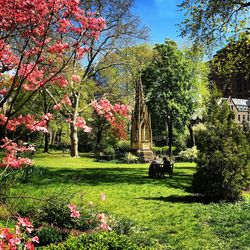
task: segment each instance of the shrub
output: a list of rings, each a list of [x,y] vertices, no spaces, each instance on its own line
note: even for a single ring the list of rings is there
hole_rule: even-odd
[[[194,147],[186,149],[187,150],[181,151],[179,154],[179,158],[180,156],[181,160],[185,161],[189,161],[192,162],[197,161],[198,154],[198,150],[196,146],[194,146]]]
[[[153,153],[156,154],[161,154],[162,150],[162,148],[160,147],[153,146],[152,149]]]
[[[169,148],[169,146],[157,147],[153,146],[155,147],[152,147],[152,151],[156,154],[168,154]],[[172,146],[172,152],[176,151],[176,147],[174,146]]]
[[[195,141],[197,148],[201,148],[202,147],[202,143],[205,138],[207,133],[207,129],[205,125],[203,123],[199,123],[193,126],[193,131],[195,139]]]
[[[129,152],[130,150],[130,141],[126,141],[122,140],[124,141],[119,141],[117,144],[117,150],[123,153]]]
[[[37,233],[37,234],[39,238],[39,244],[40,246],[44,246],[48,245],[52,243],[57,243],[62,241],[63,239],[62,233],[59,232],[56,228],[50,227],[42,227]]]
[[[65,197],[57,197],[53,196],[48,199],[47,200],[40,208],[38,219],[41,223],[48,223],[49,225],[53,225],[58,227],[61,228],[66,228],[70,229],[73,227],[73,223],[70,216],[70,211],[68,207],[65,205],[70,203],[69,201],[65,200]]]
[[[140,161],[138,160],[140,160],[138,156],[134,155],[133,154],[129,152],[130,153],[126,153],[124,159],[125,162],[128,163],[136,163]]]
[[[108,145],[107,146],[103,151],[105,155],[109,155],[113,157],[115,156],[115,149],[112,147],[114,146]]]
[[[233,201],[241,198],[241,190],[246,184],[248,172],[247,159],[247,148],[249,147],[245,136],[240,125],[235,123],[233,119],[233,114],[230,110],[227,103],[218,104],[217,100],[213,100],[208,108],[208,113],[205,117],[206,122],[205,124],[207,129],[202,132],[206,135],[202,137],[202,139],[199,150],[197,165],[197,172],[193,177],[193,188],[195,192],[215,200],[222,200]]]
[[[51,245],[43,249],[48,250],[87,250],[91,249],[100,250],[106,250],[110,249],[115,250],[124,250],[122,249],[131,250],[142,249],[133,242],[132,242],[128,236],[124,235],[120,235],[114,232],[103,232],[105,233],[84,234],[78,237],[72,237],[68,238],[65,242],[58,245]]]
[[[122,218],[114,216],[110,218],[110,225],[113,231],[114,231],[119,234],[124,234],[129,235],[135,233],[135,231],[138,231],[135,225],[135,224],[136,223],[128,218]]]

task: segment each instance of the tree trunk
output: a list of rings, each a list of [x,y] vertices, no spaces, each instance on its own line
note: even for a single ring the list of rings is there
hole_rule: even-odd
[[[40,143],[40,148],[42,148],[43,147],[44,135],[43,133]]]
[[[49,144],[50,134],[48,133],[44,133],[44,151],[42,152],[47,153],[49,153]],[[49,107],[47,101],[46,92],[44,91],[42,91],[43,99],[43,108],[44,114],[48,113],[49,109]],[[47,128],[49,128],[49,121],[47,121]]]
[[[74,123],[70,123],[70,133],[71,147],[71,151],[70,153],[71,157],[79,157],[78,146],[78,139],[77,128],[78,127],[74,126]]]
[[[100,145],[102,138],[102,131],[99,130],[97,133],[96,138],[96,143],[95,150],[97,154],[100,150]]]
[[[195,139],[193,131],[193,128],[191,123],[189,123],[188,126],[190,137],[191,147],[195,146]]]
[[[168,139],[169,153],[169,157],[171,161],[172,158],[172,153],[173,137],[173,124],[172,117],[171,115],[167,118],[168,130],[168,135],[169,141]]]
[[[49,133],[45,133],[44,136],[44,151],[42,152],[46,153],[49,153]]]
[[[59,128],[58,135],[58,143],[61,147],[62,133],[62,128]]]
[[[79,93],[75,93],[73,97],[73,101],[72,106],[74,108],[74,112],[72,115],[72,121],[70,124],[70,131],[71,149],[71,154],[70,152],[71,157],[79,157],[78,146],[78,139],[77,128],[75,125],[76,119],[78,116],[78,110],[80,95]]]

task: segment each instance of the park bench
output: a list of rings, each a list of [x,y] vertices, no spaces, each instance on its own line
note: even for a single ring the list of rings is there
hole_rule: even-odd
[[[168,173],[171,178],[173,177],[174,161],[170,161],[169,163],[170,165],[168,166],[164,166],[164,164],[156,163],[151,163],[150,167],[149,168],[149,177],[154,178],[164,178],[164,174],[167,173]]]

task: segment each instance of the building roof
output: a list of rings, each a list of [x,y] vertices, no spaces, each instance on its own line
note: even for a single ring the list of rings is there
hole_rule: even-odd
[[[237,109],[238,111],[243,112],[248,111],[250,108],[250,99],[245,99],[233,98],[229,96],[229,98],[222,98],[221,97],[220,102],[223,100],[231,100]]]
[[[236,106],[241,106],[250,107],[250,100],[246,99],[242,99],[232,98],[233,101]]]
[[[232,98],[232,100],[237,108],[239,112],[240,111],[248,111],[248,110],[250,107],[250,100],[246,99],[242,99]]]

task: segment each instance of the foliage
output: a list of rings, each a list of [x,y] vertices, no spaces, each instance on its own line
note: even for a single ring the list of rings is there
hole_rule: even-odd
[[[94,207],[85,206],[84,209],[77,208],[75,205],[69,204],[69,200],[62,195],[57,197],[53,196],[46,199],[46,200],[37,210],[37,214],[35,215],[37,225],[45,223],[52,226],[59,228],[63,230],[64,234],[68,234],[72,228],[73,229],[84,231],[90,230],[98,228],[102,228],[102,230],[106,230],[108,227],[106,223],[106,216],[102,213],[98,213]]]
[[[56,243],[54,244],[61,242],[63,240],[63,236],[61,232],[59,232],[56,228],[52,227],[41,227],[37,233],[37,234],[39,238],[39,246],[44,246],[48,245],[52,243]]]
[[[98,33],[99,37],[98,41],[90,37],[88,43],[89,47],[83,68],[78,65],[71,65],[70,71],[72,76],[76,76],[69,86],[63,90],[57,91],[55,95],[49,95],[52,99],[57,100],[56,108],[58,108],[58,112],[62,113],[65,119],[70,120],[71,144],[71,157],[78,157],[78,150],[77,146],[78,142],[78,126],[76,126],[78,117],[83,114],[87,115],[89,109],[87,104],[95,99],[106,99],[107,93],[109,97],[113,94],[111,89],[105,87],[105,81],[101,76],[102,71],[112,66],[112,62],[104,65],[100,62],[104,61],[115,51],[124,47],[138,40],[143,40],[147,35],[147,29],[140,24],[139,18],[132,13],[132,7],[135,0],[129,0],[125,1],[119,0],[112,0],[108,1],[104,0],[98,1],[81,1],[81,7],[88,11],[92,12],[93,11],[104,18],[106,26]],[[123,121],[119,121],[116,125],[115,132],[118,136],[125,137],[124,129],[122,127],[125,125]],[[63,99],[65,95],[69,95],[72,105],[64,108],[57,96],[59,95],[59,99]],[[88,95],[86,92],[86,83],[93,87],[88,87]],[[110,122],[109,116],[103,116],[106,120]],[[112,103],[116,101],[111,96],[111,101]],[[87,127],[88,132],[91,129]],[[120,102],[120,98],[116,98]]]
[[[169,151],[169,146],[158,147],[154,146],[153,145],[152,150],[155,154],[167,154]],[[177,148],[174,146],[172,148],[173,153],[174,152],[175,152]]]
[[[205,123],[198,123],[193,126],[193,131],[194,135],[197,148],[201,148],[202,146],[202,144],[205,138],[207,133],[206,130],[207,130],[205,125],[203,124]]]
[[[128,218],[121,218],[118,216],[110,216],[110,225],[112,229],[112,231],[117,232],[115,233],[119,234],[131,235],[137,231],[138,229],[135,222]]]
[[[47,250],[78,250],[76,249],[83,250],[88,249],[105,250],[112,249],[116,250],[123,249],[133,250],[137,249],[141,249],[126,236],[117,234],[114,232],[107,232],[105,233],[84,234],[78,237],[71,237],[63,243],[58,245],[59,246],[53,245],[51,245],[45,248]]]
[[[226,200],[231,201],[241,198],[241,191],[245,184],[248,172],[247,155],[248,145],[244,134],[240,125],[235,123],[233,119],[233,115],[229,108],[227,103],[223,102],[219,103],[214,97],[209,105],[208,109],[208,113],[205,119],[206,130],[202,131],[205,135],[199,149],[197,172],[194,176],[193,181],[193,187],[195,192],[215,200]]]
[[[179,154],[178,154],[182,161],[195,162],[197,160],[198,156],[198,151],[196,146],[195,146],[191,148],[187,148],[186,150],[179,152]]]
[[[23,249],[31,250],[35,249],[34,246],[35,244],[39,243],[39,237],[37,236],[33,236],[32,233],[34,229],[32,224],[29,220],[28,218],[23,218],[19,216],[17,219],[17,223],[16,223],[14,232],[13,232],[8,228],[0,228],[0,233],[1,237],[0,242],[0,249],[5,249],[14,250],[18,248]]]
[[[124,158],[124,162],[129,163],[138,163],[139,161],[139,157],[129,152],[127,153],[126,153]]]
[[[178,250],[199,249],[201,245],[205,249],[223,249],[228,250],[236,248],[241,249],[247,249],[250,243],[249,235],[249,193],[243,194],[247,202],[231,203],[204,203],[203,199],[187,191],[192,182],[192,176],[195,171],[195,163],[175,162],[173,179],[160,179],[154,180],[147,178],[149,164],[119,164],[108,162],[102,163],[96,162],[92,155],[81,154],[81,158],[72,158],[63,156],[62,152],[54,151],[49,154],[36,153],[34,161],[39,165],[48,168],[49,173],[43,177],[29,179],[27,183],[20,183],[10,190],[12,196],[21,196],[28,191],[29,195],[37,198],[50,196],[51,193],[58,194],[67,192],[72,202],[82,207],[84,213],[86,202],[92,201],[97,211],[108,211],[109,215],[115,215],[121,219],[125,217],[134,222],[136,227],[130,236],[142,245],[147,244],[148,240],[152,241],[152,249],[162,249],[157,243],[168,249]],[[106,202],[100,201],[97,196],[101,192],[106,192]],[[30,200],[26,199],[21,199],[23,206],[27,206]],[[0,219],[0,224],[4,226],[6,222]],[[230,239],[226,236],[230,231]]]
[[[154,49],[154,55],[150,64],[143,74],[143,81],[151,114],[154,114],[153,119],[157,124],[160,119],[166,128],[166,126],[168,127],[169,149],[170,155],[173,142],[173,127],[182,129],[189,119],[193,111],[193,105],[192,98],[189,94],[189,90],[191,89],[191,78],[190,63],[183,52],[178,49],[177,44],[173,41],[166,39],[164,44],[157,44]]]
[[[123,153],[129,152],[130,150],[131,145],[130,147],[130,141],[121,140],[119,141],[118,142],[116,148],[117,150]]]
[[[180,24],[181,30],[181,35],[186,36],[197,44],[201,44],[207,46],[220,45],[222,40],[229,36],[231,37],[243,31],[248,29],[249,21],[248,23],[249,9],[250,3],[248,0],[236,1],[230,1],[210,0],[206,1],[200,0],[183,0],[179,6],[181,10],[185,12],[185,17],[184,21]]]
[[[0,170],[0,202],[3,202],[7,204],[11,201],[7,200],[11,193],[11,188],[17,187],[18,183],[26,183],[31,179],[39,178],[48,176],[49,172],[47,168],[41,167],[37,167],[31,166],[33,167],[27,166],[29,167],[25,167],[17,169],[11,169]],[[17,209],[16,204],[12,202],[11,205],[11,211]]]
[[[71,229],[74,225],[74,221],[72,221],[69,208],[65,205],[70,203],[69,200],[66,200],[65,197],[58,197],[52,196],[40,207],[36,222],[39,223],[43,223],[42,222],[62,228]]]
[[[210,78],[222,92],[223,92],[224,96],[228,96],[232,94],[232,82],[236,80],[241,85],[242,90],[244,90],[244,83],[250,82],[250,75],[249,71],[250,63],[249,59],[250,55],[250,38],[249,34],[243,33],[239,35],[238,40],[231,40],[225,47],[221,49],[214,55],[212,60],[209,65],[210,65]],[[248,93],[245,93],[245,94],[247,98]]]

